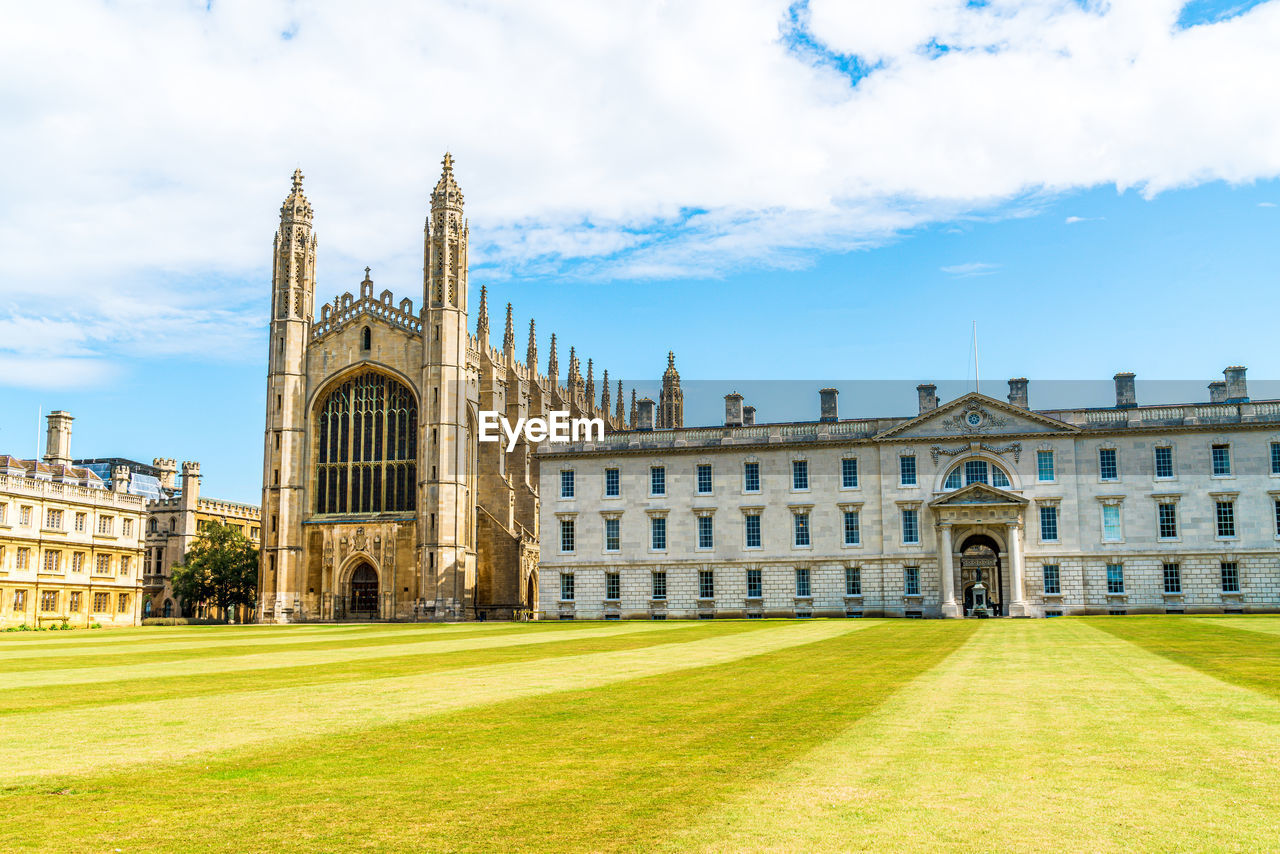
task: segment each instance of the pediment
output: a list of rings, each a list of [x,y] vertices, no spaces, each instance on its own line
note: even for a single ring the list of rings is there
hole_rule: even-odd
[[[930,502],[930,507],[936,508],[954,506],[989,505],[1027,505],[1029,500],[1014,493],[981,483],[973,483],[966,487],[943,495]]]
[[[971,392],[932,411],[878,434],[876,439],[981,437],[1007,435],[1073,433],[1080,431],[1075,426],[976,392]]]

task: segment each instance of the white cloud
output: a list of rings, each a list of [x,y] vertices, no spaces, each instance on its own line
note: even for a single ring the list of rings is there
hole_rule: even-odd
[[[1275,203],[1269,202],[1261,202],[1256,206],[1267,208],[1273,208],[1277,206]]]
[[[941,271],[949,275],[960,278],[965,278],[978,276],[989,275],[997,271],[1002,265],[983,262],[970,262],[966,263],[940,267]]]
[[[1105,217],[1082,217],[1081,216],[1067,216],[1064,223],[1070,225],[1084,222],[1099,221],[1105,220]]]
[[[728,0],[674,4],[561,2],[405,2],[380,5],[261,3],[81,3],[14,5],[0,31],[0,155],[9,166],[0,176],[0,283],[1,317],[65,317],[69,309],[99,332],[67,333],[84,354],[205,345],[256,333],[277,212],[293,167],[303,167],[321,241],[321,298],[358,283],[367,262],[381,286],[417,298],[422,221],[444,148],[453,149],[473,228],[474,256],[494,276],[514,271],[561,270],[601,278],[716,273],[745,265],[796,266],[813,250],[865,247],[919,223],[1000,211],[1009,200],[1105,184],[1154,193],[1213,180],[1243,182],[1280,175],[1280,113],[1270,107],[1280,70],[1280,0],[1217,23],[1180,30],[1178,0],[1110,4],[1069,0],[997,0],[971,9],[963,0],[814,0],[793,19],[787,0]],[[121,317],[126,307],[143,312],[148,334],[113,335],[93,317]],[[0,339],[0,353],[29,354],[33,346]],[[873,69],[854,86],[841,65]]]

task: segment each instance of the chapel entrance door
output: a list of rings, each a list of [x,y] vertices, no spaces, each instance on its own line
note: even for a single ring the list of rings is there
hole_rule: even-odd
[[[969,616],[974,606],[973,586],[979,581],[984,582],[987,589],[988,606],[993,616],[1005,616],[1007,611],[1002,592],[1002,564],[999,554],[1000,545],[994,540],[983,534],[976,534],[965,539],[960,550],[961,583],[964,594],[964,614]]]
[[[349,583],[350,589],[351,616],[357,618],[371,619],[376,617],[378,613],[378,580],[376,572],[367,564],[362,564],[354,570]]]

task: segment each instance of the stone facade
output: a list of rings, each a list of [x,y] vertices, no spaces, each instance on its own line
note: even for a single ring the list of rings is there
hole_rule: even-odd
[[[1211,403],[1136,406],[1132,374],[1116,375],[1117,403],[1113,408],[1045,411],[1029,409],[1027,380],[1011,379],[1008,403],[975,392],[939,406],[934,385],[921,385],[917,417],[839,420],[834,389],[824,389],[818,422],[744,425],[740,395],[726,397],[726,427],[640,430],[605,436],[605,441],[540,447],[543,542],[539,612],[543,618],[600,618],[780,616],[961,616],[974,613],[977,581],[989,588],[993,614],[1023,616],[1094,613],[1269,612],[1280,610],[1280,401],[1249,401],[1242,368],[1228,368],[1225,382],[1210,385]]]
[[[70,456],[71,414],[57,410],[48,416],[49,431],[44,462],[0,455],[0,626],[66,624],[81,628],[95,623],[107,627],[138,625],[141,613],[142,534],[145,509],[143,497],[127,493],[124,470],[110,488],[91,470],[73,464]]]
[[[538,465],[525,441],[508,453],[503,444],[478,442],[478,413],[495,410],[511,420],[565,410],[573,417],[601,418],[609,431],[625,428],[620,383],[614,413],[607,371],[597,393],[594,363],[588,359],[584,378],[576,351],[569,349],[567,384],[561,385],[556,340],[552,334],[546,374],[539,372],[535,329],[531,322],[525,360],[518,361],[510,304],[501,347],[490,346],[487,292],[481,288],[478,307],[470,303],[467,223],[451,157],[446,154],[424,229],[422,305],[376,290],[368,268],[357,292],[316,304],[316,245],[312,210],[296,172],[275,239],[266,418],[259,618],[270,623],[317,619],[465,619],[513,616],[536,608],[539,546]]]

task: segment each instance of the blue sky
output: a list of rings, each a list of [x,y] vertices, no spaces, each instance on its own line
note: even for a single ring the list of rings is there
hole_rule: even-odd
[[[544,370],[549,334],[616,377],[652,393],[672,348],[688,390],[687,422],[717,422],[725,391],[746,390],[767,421],[813,417],[819,385],[841,386],[843,416],[911,414],[916,382],[937,381],[945,398],[971,383],[970,322],[978,320],[983,390],[1002,397],[1008,376],[1031,377],[1033,406],[1106,405],[1113,372],[1136,371],[1141,400],[1197,399],[1227,364],[1247,364],[1255,398],[1275,388],[1280,350],[1273,345],[1280,247],[1280,125],[1269,80],[1280,79],[1280,2],[1103,4],[1050,0],[1019,2],[753,3],[639,7],[407,5],[395,32],[329,3],[303,13],[286,3],[202,10],[84,4],[74,23],[28,8],[0,40],[0,155],[23,166],[0,174],[0,452],[33,453],[38,408],[72,410],[76,455],[200,459],[207,493],[252,503],[259,500],[270,238],[293,167],[303,166],[320,241],[319,300],[355,287],[368,263],[377,286],[420,301],[421,225],[444,148],[452,148],[473,229],[473,286],[490,285],[491,325],[500,337],[505,303],[513,301],[521,352],[530,315],[537,319]],[[20,88],[18,67],[51,69]],[[426,35],[445,24],[457,36],[441,46]],[[64,51],[84,57],[82,67],[51,62]]]

